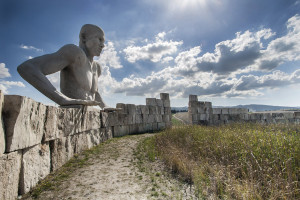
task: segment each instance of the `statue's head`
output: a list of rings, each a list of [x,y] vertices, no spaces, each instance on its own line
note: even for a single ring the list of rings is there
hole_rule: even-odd
[[[86,51],[87,49],[87,53],[93,56],[99,56],[101,52],[104,47],[104,40],[105,42],[104,32],[101,28],[95,25],[90,24],[87,24],[83,25],[80,31],[79,38],[80,38],[80,42],[79,43],[80,47],[85,48]]]

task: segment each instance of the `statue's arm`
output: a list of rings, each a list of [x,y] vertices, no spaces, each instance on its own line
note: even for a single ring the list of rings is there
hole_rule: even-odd
[[[56,72],[60,71],[74,62],[74,60],[76,57],[76,51],[79,51],[75,45],[66,45],[56,52],[51,54],[48,54],[28,60],[21,64],[17,69],[20,75],[29,83],[46,96],[58,104],[61,105],[83,104],[90,105],[98,105],[98,103],[90,101],[76,99],[72,99],[66,96],[57,90],[51,83],[47,78],[46,75],[52,74]]]
[[[105,107],[109,107],[107,105],[103,100],[98,90],[95,94],[95,101],[99,102],[101,104],[99,105],[103,110]],[[97,64],[97,70],[98,78],[101,74],[101,67],[99,63],[95,63]]]

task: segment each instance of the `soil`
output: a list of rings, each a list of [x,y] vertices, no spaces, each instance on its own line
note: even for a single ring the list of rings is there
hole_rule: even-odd
[[[99,199],[108,200],[118,200],[135,199],[139,200],[148,199],[196,199],[194,196],[194,190],[192,186],[179,180],[170,173],[165,167],[162,161],[157,159],[153,162],[146,160],[139,160],[136,155],[136,150],[139,143],[148,137],[151,137],[155,134],[144,134],[142,135],[136,135],[113,139],[109,142],[104,144],[102,152],[92,157],[88,160],[89,164],[77,169],[73,171],[70,177],[66,179],[53,190],[42,192],[38,198],[43,200],[52,199],[62,200],[66,199],[93,200]]]

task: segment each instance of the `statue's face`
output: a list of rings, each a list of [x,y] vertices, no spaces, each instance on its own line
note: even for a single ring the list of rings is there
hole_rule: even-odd
[[[104,33],[99,31],[98,31],[94,33],[93,33],[87,37],[85,44],[86,48],[88,51],[89,55],[94,56],[99,56],[102,51],[105,45],[104,44],[105,40]]]

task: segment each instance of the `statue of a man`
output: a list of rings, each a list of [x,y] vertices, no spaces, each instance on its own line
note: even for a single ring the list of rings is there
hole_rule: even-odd
[[[93,56],[99,56],[104,46],[105,39],[103,30],[97,26],[88,24],[82,26],[80,33],[80,38],[79,47],[72,44],[65,45],[56,52],[31,59],[26,61],[19,66],[17,70],[21,76],[43,94],[61,106],[70,105],[98,105],[102,108],[107,107],[100,95],[98,91],[98,78],[101,73],[101,69],[98,63],[93,61]],[[47,78],[46,75],[52,74],[59,71],[61,72],[60,79],[60,92],[55,88]]]

